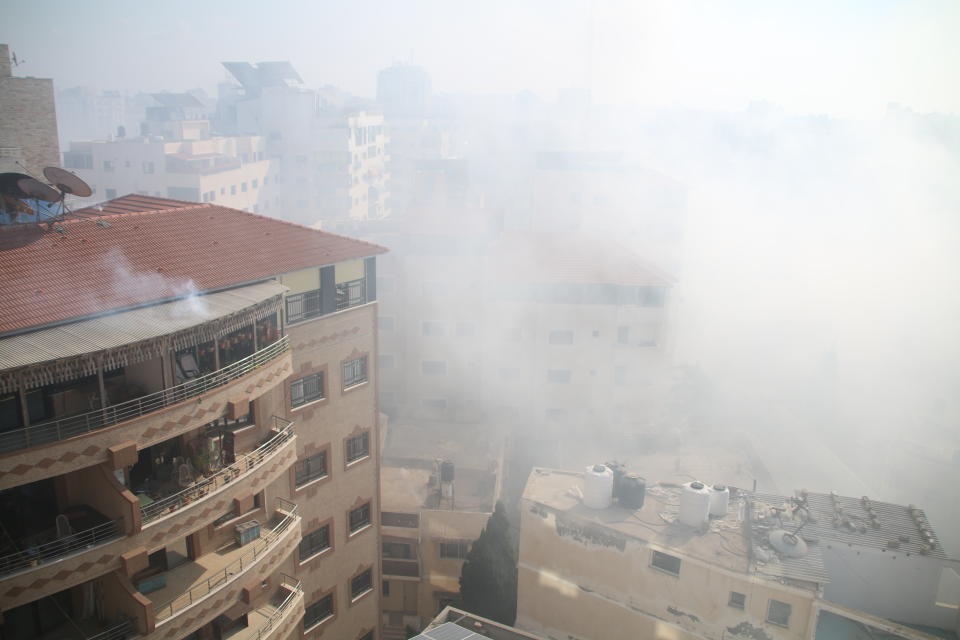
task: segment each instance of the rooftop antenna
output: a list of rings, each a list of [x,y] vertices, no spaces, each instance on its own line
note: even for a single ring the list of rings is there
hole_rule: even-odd
[[[20,59],[18,60],[17,56],[15,52],[11,52],[11,57],[12,67],[16,67],[27,62],[26,60]]]

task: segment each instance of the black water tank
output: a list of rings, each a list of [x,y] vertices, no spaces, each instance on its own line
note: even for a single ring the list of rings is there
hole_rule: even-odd
[[[454,464],[448,461],[444,461],[441,463],[440,470],[441,482],[454,482]]]
[[[643,508],[645,497],[645,479],[634,473],[628,473],[623,476],[620,486],[620,495],[619,499],[620,505],[624,508],[637,510]]]

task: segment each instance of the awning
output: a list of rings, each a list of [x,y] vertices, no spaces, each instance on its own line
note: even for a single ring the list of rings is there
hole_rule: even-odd
[[[108,370],[157,357],[166,349],[180,349],[216,339],[277,312],[285,286],[272,280],[211,294],[193,296],[175,301],[135,309],[0,339],[0,392],[10,392],[18,387],[18,378],[29,388],[94,374],[101,365]]]

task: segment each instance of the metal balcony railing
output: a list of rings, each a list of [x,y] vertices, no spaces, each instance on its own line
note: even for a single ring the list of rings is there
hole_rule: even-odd
[[[148,523],[204,497],[222,490],[239,477],[257,468],[273,453],[278,450],[294,437],[293,422],[273,415],[274,427],[276,434],[255,450],[238,456],[236,461],[211,475],[178,492],[155,501],[148,505],[141,507],[142,525],[146,526]]]
[[[156,620],[160,622],[191,606],[195,602],[225,587],[275,548],[283,536],[298,519],[296,503],[277,498],[278,509],[286,514],[275,527],[247,546],[251,548],[218,572],[194,586],[184,593],[156,608]]]
[[[263,640],[268,637],[270,633],[278,627],[287,612],[291,607],[296,599],[302,594],[302,589],[301,582],[285,574],[281,574],[281,585],[290,590],[290,591],[283,600],[270,615],[268,621],[258,629],[256,636],[252,636],[250,640]]]
[[[101,409],[15,430],[0,433],[0,454],[16,451],[43,444],[53,443],[140,417],[218,388],[261,367],[289,349],[289,339],[285,336],[279,340],[249,356],[209,374],[195,378],[176,386]]]
[[[75,552],[92,548],[123,536],[122,518],[117,520],[106,522],[86,530],[64,536],[56,540],[19,551],[0,557],[0,575],[5,575],[25,569],[42,565],[64,556]]]
[[[118,624],[102,632],[86,638],[86,640],[123,640],[128,637],[134,632],[132,620],[126,619]]]

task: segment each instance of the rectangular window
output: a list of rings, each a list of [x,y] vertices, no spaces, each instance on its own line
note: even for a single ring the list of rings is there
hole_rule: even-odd
[[[299,557],[301,562],[329,548],[330,548],[330,525],[325,525],[303,536],[299,546]]]
[[[369,433],[363,433],[347,440],[346,449],[346,456],[347,464],[369,456]]]
[[[236,185],[231,185],[230,188],[230,194],[232,195],[236,195]]]
[[[548,382],[553,383],[565,384],[570,382],[571,378],[571,370],[547,370],[547,378]]]
[[[248,189],[247,184],[248,183],[245,182],[241,183],[241,191],[243,192],[247,192]]]
[[[617,333],[617,342],[621,344],[627,344],[629,341],[629,326],[619,326]]]
[[[372,573],[369,568],[357,576],[351,579],[351,598],[354,599],[372,590]]]
[[[768,610],[766,620],[769,623],[783,627],[789,627],[789,620],[791,612],[791,605],[772,599],[768,603]]]
[[[384,558],[399,559],[415,559],[410,544],[402,543],[383,542],[382,545],[382,555]]]
[[[291,406],[295,408],[302,405],[316,400],[325,398],[325,393],[324,376],[323,372],[319,372],[293,381],[290,386],[291,392]]]
[[[342,368],[343,388],[347,388],[353,386],[366,382],[368,380],[367,373],[367,355],[356,359],[344,362]]]
[[[291,323],[321,315],[321,291],[318,289],[302,293],[287,295],[286,300],[287,321]]]
[[[391,584],[386,580],[382,580],[382,595],[387,598],[390,594],[389,584]],[[372,640],[373,636],[371,632],[365,635],[364,638],[368,637]]]
[[[551,344],[559,345],[564,344],[573,344],[573,331],[567,330],[554,330],[549,333],[548,341]]]
[[[415,513],[384,512],[381,514],[382,520],[382,525],[407,528],[417,528],[419,525],[419,515]]]
[[[308,629],[333,616],[334,615],[333,594],[329,594],[316,602],[306,607],[304,617],[304,628]]]
[[[675,557],[658,551],[653,551],[652,555],[651,566],[675,576],[679,576],[681,562],[680,558]]]
[[[354,533],[367,526],[370,524],[370,504],[367,503],[357,508],[350,511],[349,516],[349,529],[350,533]]]
[[[439,546],[439,554],[441,559],[442,558],[465,559],[469,551],[470,544],[466,542],[442,542]]]
[[[421,364],[422,373],[426,375],[446,375],[446,363],[442,361],[423,361]]]
[[[298,461],[295,465],[295,478],[296,486],[301,486],[313,480],[324,477],[328,474],[327,465],[327,459],[326,450],[319,453]]]
[[[438,322],[422,322],[422,335],[430,337],[441,337],[445,335],[445,332],[443,324]]]
[[[731,591],[729,597],[728,606],[738,609],[743,610],[745,609],[746,595],[742,593]]]
[[[251,185],[252,189],[257,189],[258,187],[258,181],[257,179],[253,179],[251,182]]]

